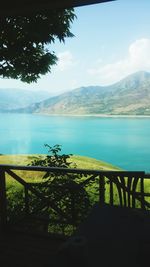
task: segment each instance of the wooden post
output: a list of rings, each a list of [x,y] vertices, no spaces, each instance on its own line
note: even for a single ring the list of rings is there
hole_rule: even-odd
[[[1,170],[0,171],[0,227],[2,231],[6,228],[7,222],[7,209],[6,194],[6,184],[5,175],[5,171]]]
[[[141,177],[141,185],[140,183],[141,191],[140,189],[141,193],[141,209],[145,209],[144,199],[145,201],[144,196],[144,177]]]
[[[29,214],[29,197],[28,186],[26,186],[24,187],[25,193],[25,212],[28,217]]]
[[[72,219],[71,217],[72,222],[72,226],[74,226],[76,223],[76,218],[77,214],[75,212],[75,193],[77,193],[75,189],[75,186],[72,185],[70,188],[71,198],[71,215]]]
[[[105,179],[103,175],[99,176],[99,201],[100,205],[104,205],[105,203]]]
[[[110,204],[112,207],[114,203],[114,199],[113,186],[113,182],[110,176]]]

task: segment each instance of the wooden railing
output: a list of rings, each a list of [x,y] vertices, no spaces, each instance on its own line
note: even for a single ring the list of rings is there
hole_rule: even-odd
[[[61,224],[71,225],[75,227],[79,224],[87,209],[91,207],[95,202],[99,202],[99,206],[109,202],[110,205],[119,205],[123,207],[138,208],[148,210],[150,207],[149,196],[150,198],[150,192],[146,191],[148,187],[150,190],[150,175],[144,172],[132,171],[109,171],[89,170],[79,169],[55,168],[28,166],[0,165],[0,215],[1,229],[4,229],[11,221],[11,219],[8,211],[9,205],[7,180],[13,179],[22,186],[23,190],[22,198],[23,208],[22,206],[23,219],[25,222],[25,218],[37,218],[39,214],[42,216],[42,211],[45,217],[44,220],[48,220],[50,224],[53,220],[54,225],[59,223]],[[61,184],[53,183],[50,184],[44,181],[34,182],[28,182],[16,172],[20,171],[49,173],[47,174],[56,178],[58,177],[68,177],[68,182],[66,183],[67,179],[65,179],[65,183]],[[48,212],[53,213],[52,217]],[[47,190],[50,190],[48,195]],[[35,206],[33,209],[33,202]]]

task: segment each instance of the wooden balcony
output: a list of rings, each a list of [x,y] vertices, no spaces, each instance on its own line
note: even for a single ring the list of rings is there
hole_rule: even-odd
[[[109,267],[115,262],[115,266],[144,266],[144,259],[148,253],[147,250],[150,244],[150,221],[149,212],[150,204],[149,199],[150,195],[149,188],[150,190],[149,181],[150,175],[143,172],[107,171],[41,167],[0,165],[0,216],[1,221],[0,240],[0,244],[2,255],[0,262],[1,266],[35,267],[42,266],[66,266],[97,266],[95,261],[101,262],[102,266]],[[20,176],[19,171],[28,172],[30,177],[37,172],[55,178],[52,183],[46,183],[45,180],[37,182],[30,182]],[[10,181],[14,181],[15,185],[20,185],[22,189],[19,203],[12,204],[8,193]],[[61,183],[53,182],[61,178],[65,182]],[[71,237],[65,242],[67,235]],[[121,259],[125,254],[126,260]]]

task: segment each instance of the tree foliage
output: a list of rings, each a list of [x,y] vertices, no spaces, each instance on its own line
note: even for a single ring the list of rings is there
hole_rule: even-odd
[[[71,154],[60,154],[61,150],[61,146],[57,144],[53,146],[53,147],[47,144],[45,144],[45,146],[48,150],[48,153],[44,158],[40,156],[31,162],[32,167],[33,166],[37,166],[54,167],[69,168],[72,163],[73,162],[67,160],[70,159]],[[45,176],[44,177],[45,179]]]
[[[0,20],[0,75],[4,78],[9,78],[20,79],[21,81],[29,83],[37,81],[41,74],[45,74],[51,71],[51,66],[57,63],[57,58],[54,52],[48,49],[50,44],[55,42],[57,38],[60,42],[64,42],[66,37],[74,37],[70,30],[71,24],[76,17],[73,9],[59,9],[57,10],[50,10],[43,12],[30,16],[17,16],[1,17]]]

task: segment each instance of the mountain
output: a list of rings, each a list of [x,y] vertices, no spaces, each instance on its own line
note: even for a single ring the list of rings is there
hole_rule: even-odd
[[[18,111],[23,112],[38,113],[49,114],[72,114],[76,115],[93,114],[130,115],[150,115],[150,73],[141,71],[131,75],[112,85],[108,86],[96,86],[82,87],[60,95],[55,97],[52,97],[41,102],[31,105],[27,108]]]
[[[11,88],[0,88],[0,111],[3,112],[9,111],[14,109],[23,108],[32,104],[43,100],[49,97],[51,95],[44,91],[36,91],[19,89]]]

